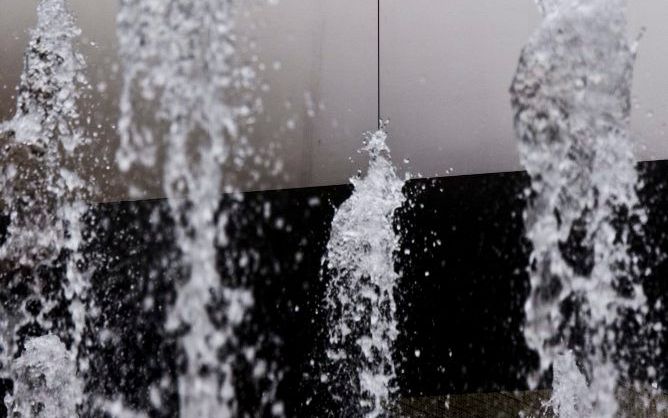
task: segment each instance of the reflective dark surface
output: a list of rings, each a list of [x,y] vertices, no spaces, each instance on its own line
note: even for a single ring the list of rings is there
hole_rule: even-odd
[[[528,180],[522,172],[417,180],[406,185],[410,201],[399,213],[402,246],[397,265],[402,266],[399,301],[400,335],[397,347],[400,396],[415,396],[525,389],[525,372],[535,366],[536,358],[525,345],[521,330],[528,287],[526,272],[529,248],[523,237],[523,192]],[[277,397],[284,402],[287,416],[336,416],[338,400],[329,396],[331,382],[322,381],[327,322],[321,308],[326,278],[321,278],[321,259],[329,234],[329,225],[335,208],[350,194],[349,186],[330,187],[247,193],[241,199],[225,196],[221,205],[231,217],[228,235],[232,244],[219,250],[219,265],[224,279],[251,284],[256,302],[241,338],[257,342],[264,357],[273,359],[283,374]],[[128,406],[151,411],[151,416],[175,416],[179,404],[174,381],[183,361],[175,336],[164,332],[165,314],[175,299],[174,284],[182,278],[165,201],[157,200],[128,203],[99,204],[90,210],[86,262],[95,267],[91,301],[97,313],[89,317],[86,350],[91,357],[90,369],[85,379],[88,392],[111,398],[122,396]],[[654,303],[668,295],[668,261],[663,254],[668,247],[668,191],[661,185],[668,176],[668,162],[641,163],[641,171],[645,184],[640,194],[650,214],[645,236],[638,239],[636,251],[648,273],[644,280],[651,315],[666,319],[665,310]],[[45,308],[29,302],[37,287],[47,299],[60,300],[62,271],[57,268],[46,271],[2,271],[0,294],[2,304],[39,315]],[[20,331],[22,338],[68,328],[67,308],[55,306],[47,314],[55,320],[50,331],[28,322]],[[238,382],[239,403],[252,414],[266,383]],[[151,407],[150,386],[162,381],[163,389],[158,392],[162,408]],[[656,360],[663,387],[667,387],[665,358]],[[252,364],[239,360],[238,368],[252,368]],[[4,382],[0,389],[10,390],[12,382]],[[82,416],[98,416],[91,408]],[[644,368],[637,364],[641,377]]]

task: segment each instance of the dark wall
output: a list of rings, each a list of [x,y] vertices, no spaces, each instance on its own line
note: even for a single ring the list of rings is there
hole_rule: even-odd
[[[397,346],[400,396],[524,389],[526,372],[536,365],[536,357],[526,348],[521,330],[524,301],[529,291],[526,270],[530,246],[523,238],[523,191],[529,181],[522,172],[415,180],[405,187],[410,200],[399,212],[397,229],[403,232],[397,266],[401,272],[399,303],[400,337]],[[248,193],[242,199],[224,198],[222,207],[232,218],[229,234],[234,245],[220,249],[219,266],[225,282],[251,285],[257,301],[238,344],[257,345],[262,357],[272,359],[282,375],[277,397],[285,402],[287,416],[335,417],[337,406],[322,378],[327,321],[321,307],[326,283],[321,278],[321,261],[335,208],[349,196],[351,189],[348,185],[317,188]],[[152,410],[152,416],[173,416],[178,406],[174,380],[183,362],[176,336],[164,332],[165,316],[173,302],[175,285],[185,276],[178,263],[179,253],[173,242],[172,225],[164,200],[100,205],[91,210],[86,262],[96,268],[90,302],[98,313],[89,319],[88,337],[92,371],[87,378],[88,390],[112,398],[121,394],[130,406],[150,409],[148,387],[161,379],[170,383],[161,391],[163,408]],[[642,170],[647,186],[640,192],[651,213],[646,235],[636,246],[645,266],[651,268],[645,281],[652,308],[650,314],[660,318],[666,313],[654,303],[668,293],[668,263],[662,255],[668,244],[664,231],[668,231],[668,192],[663,185],[668,177],[668,162],[643,163]],[[238,382],[241,401],[251,411],[269,382]],[[252,366],[240,359],[237,364],[239,375],[247,374]],[[250,259],[243,267],[237,263],[242,254]],[[16,280],[5,274],[6,283]]]

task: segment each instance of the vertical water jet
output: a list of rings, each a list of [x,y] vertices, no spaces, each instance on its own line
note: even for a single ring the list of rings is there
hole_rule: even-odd
[[[642,323],[645,301],[643,290],[638,281],[637,261],[630,249],[629,235],[640,232],[646,215],[639,205],[636,189],[638,177],[630,132],[631,90],[636,44],[628,39],[624,0],[545,0],[538,3],[544,15],[540,26],[523,49],[511,90],[515,129],[518,137],[521,161],[532,181],[526,192],[528,203],[525,215],[526,234],[533,246],[529,269],[531,292],[525,306],[526,320],[524,332],[528,345],[540,355],[539,371],[529,382],[535,387],[542,373],[555,366],[555,385],[566,384],[573,379],[558,379],[564,375],[563,367],[570,367],[587,378],[587,392],[583,397],[583,410],[590,410],[592,416],[611,417],[616,411],[615,391],[620,378],[627,378],[628,354],[621,344],[625,320]],[[557,386],[554,395],[562,393]],[[564,363],[563,355],[571,359]]]
[[[399,247],[399,236],[394,228],[394,213],[406,201],[402,191],[405,182],[398,178],[389,156],[390,151],[386,143],[387,135],[382,129],[369,135],[364,149],[369,155],[369,167],[365,176],[355,177],[350,180],[354,188],[352,195],[336,210],[323,263],[328,280],[325,304],[328,316],[329,331],[327,357],[332,364],[331,373],[326,377],[331,383],[343,415],[373,417],[388,416],[387,408],[396,389],[396,367],[394,357],[394,345],[398,335],[395,297],[398,274],[395,268],[395,253]]]
[[[0,248],[0,259],[7,272],[14,272],[15,280],[25,280],[34,295],[21,302],[20,309],[10,312],[10,307],[3,307],[2,333],[3,339],[3,362],[10,362],[9,369],[21,368],[23,363],[10,360],[17,352],[20,338],[18,330],[35,320],[41,332],[58,332],[69,344],[72,358],[79,361],[78,366],[85,370],[86,360],[78,356],[86,328],[87,296],[90,275],[81,251],[83,240],[83,216],[87,209],[86,201],[95,188],[77,174],[76,168],[81,156],[77,149],[89,142],[81,125],[78,104],[88,86],[84,73],[85,62],[81,54],[76,51],[75,43],[81,32],[68,9],[65,0],[41,0],[37,6],[37,25],[30,33],[29,45],[24,55],[24,66],[20,81],[15,116],[0,125],[0,138],[3,148],[1,183],[3,206],[9,218],[6,240]],[[63,265],[62,294],[44,294],[45,288],[58,288],[40,273],[46,269],[56,269]],[[72,323],[61,330],[47,314],[63,303],[67,306]],[[38,340],[41,347],[50,339]],[[64,416],[75,416],[70,412],[63,412]]]
[[[217,263],[218,247],[230,245],[226,232],[226,215],[219,212],[223,192],[239,192],[236,187],[223,188],[225,177],[224,166],[232,164],[241,167],[252,150],[242,132],[245,124],[252,118],[258,100],[251,94],[256,82],[254,69],[242,62],[236,43],[235,18],[239,2],[232,0],[172,0],[166,1],[122,0],[117,22],[117,31],[124,71],[120,103],[121,116],[118,125],[121,142],[116,161],[123,172],[138,164],[151,167],[158,159],[160,150],[164,159],[162,184],[175,224],[175,241],[182,255],[182,263],[187,271],[187,280],[177,284],[176,300],[167,318],[166,329],[177,334],[186,359],[184,370],[178,378],[181,417],[233,417],[239,415],[236,387],[237,378],[259,378],[272,371],[262,358],[255,358],[257,350],[244,346],[239,337],[254,303],[253,290],[245,283],[220,276]],[[155,107],[151,122],[144,124],[136,114],[135,104],[144,101]],[[239,362],[257,363],[256,371],[262,376],[237,376]],[[261,400],[277,416],[283,408],[267,396]]]
[[[78,416],[77,407],[82,403],[83,389],[83,384],[77,375],[77,368],[75,355],[66,349],[65,345],[53,334],[27,340],[25,350],[19,358],[13,361],[12,368],[12,375],[14,382],[14,394],[5,399],[10,415],[16,418],[70,418]]]

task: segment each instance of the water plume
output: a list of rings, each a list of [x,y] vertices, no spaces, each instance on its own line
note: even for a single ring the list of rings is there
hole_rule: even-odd
[[[237,192],[235,188],[223,189],[225,166],[231,164],[241,167],[252,151],[242,131],[244,124],[251,120],[257,102],[251,94],[255,84],[255,73],[251,67],[242,63],[237,49],[234,23],[238,2],[231,0],[174,0],[164,1],[122,0],[117,27],[124,72],[120,104],[121,116],[118,124],[121,143],[116,159],[121,170],[126,171],[135,165],[153,166],[161,149],[164,157],[162,185],[176,224],[175,241],[182,254],[184,267],[188,270],[188,280],[177,285],[177,297],[166,324],[168,330],[178,333],[187,363],[178,381],[181,417],[233,417],[238,415],[235,366],[247,354],[254,356],[255,350],[245,350],[238,335],[255,300],[249,286],[220,277],[217,266],[218,246],[228,245],[226,216],[218,211],[223,192]],[[134,102],[142,101],[156,107],[153,126],[142,125]],[[213,321],[214,309],[223,316]],[[246,358],[252,362],[263,363],[262,359]],[[278,415],[283,408],[271,407]],[[269,372],[271,367],[258,368]],[[270,406],[274,399],[265,399]]]
[[[24,56],[24,67],[21,77],[15,115],[11,120],[0,124],[0,136],[5,146],[1,177],[2,195],[10,220],[7,240],[0,249],[0,257],[20,265],[32,266],[53,261],[58,256],[66,241],[66,226],[73,211],[79,213],[74,202],[86,196],[86,183],[65,165],[77,148],[87,142],[80,124],[80,115],[77,105],[87,84],[84,75],[85,63],[83,57],[74,49],[74,43],[80,33],[63,0],[40,0],[37,9],[37,25],[30,33],[30,42]]]
[[[85,202],[95,189],[90,183],[79,177],[75,169],[81,156],[77,149],[89,142],[81,126],[78,104],[88,86],[84,75],[85,63],[82,55],[76,51],[75,44],[80,32],[64,0],[41,0],[37,7],[37,25],[31,30],[29,44],[24,55],[24,66],[20,81],[15,116],[0,125],[0,139],[4,148],[0,185],[5,212],[10,216],[6,240],[0,248],[0,257],[7,272],[15,272],[16,280],[27,280],[26,275],[16,272],[29,271],[36,299],[22,300],[22,309],[16,310],[4,307],[2,326],[3,344],[3,361],[8,362],[18,352],[19,342],[18,329],[31,321],[24,313],[34,310],[28,306],[40,306],[36,319],[41,329],[56,332],[54,322],[45,312],[55,309],[59,303],[66,303],[72,324],[67,330],[59,330],[71,343],[72,357],[77,360],[86,325],[87,297],[90,275],[81,251],[84,227],[82,218],[88,207]],[[39,269],[55,269],[64,264],[64,276],[62,282],[62,295],[50,296],[41,293],[44,288],[53,287],[53,283],[45,283]],[[34,340],[30,347],[44,347],[50,339]],[[11,361],[10,372],[25,366],[21,361]],[[69,412],[63,412],[64,416],[75,416]],[[83,368],[86,359],[79,359]],[[15,392],[17,399],[24,395]]]
[[[629,238],[632,233],[640,233],[646,214],[639,206],[636,188],[638,177],[630,132],[631,90],[636,44],[628,39],[624,0],[564,0],[538,2],[546,16],[523,50],[511,90],[515,129],[518,137],[521,161],[532,181],[526,192],[528,204],[525,214],[526,234],[533,246],[529,269],[531,292],[525,306],[526,320],[524,332],[528,345],[540,355],[539,371],[529,382],[535,387],[541,374],[553,366],[557,375],[564,376],[563,367],[571,367],[586,377],[588,390],[584,402],[594,416],[611,417],[616,412],[615,389],[618,381],[628,373],[628,354],[620,343],[625,320],[642,323],[646,300],[638,279],[637,259],[630,251]],[[562,362],[571,348],[580,366],[574,361]],[[571,380],[555,378],[555,394],[561,393],[558,385]]]
[[[41,337],[31,338],[26,342],[24,351],[20,357],[12,362],[12,375],[14,383],[14,396],[8,395],[5,400],[10,416],[17,418],[70,418],[78,416],[77,407],[82,403],[83,389],[83,384],[77,376],[77,362],[74,354],[67,350],[64,344],[54,335],[46,335]]]
[[[353,193],[335,212],[326,254],[323,261],[329,279],[325,304],[328,312],[329,334],[327,355],[333,366],[330,378],[334,387],[341,387],[341,393],[334,393],[347,416],[364,416],[369,418],[387,416],[386,409],[396,388],[396,368],[394,360],[394,345],[398,335],[395,296],[398,274],[395,268],[395,253],[399,247],[399,237],[394,228],[394,213],[406,201],[402,191],[405,182],[398,178],[389,156],[390,151],[386,143],[387,135],[382,129],[369,135],[364,149],[369,155],[369,167],[366,175],[352,178]]]

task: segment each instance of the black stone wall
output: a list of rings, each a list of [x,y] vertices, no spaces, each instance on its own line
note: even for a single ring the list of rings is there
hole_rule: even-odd
[[[529,180],[520,172],[410,181],[405,190],[411,201],[400,210],[397,226],[403,237],[397,265],[402,274],[399,299],[400,336],[397,347],[400,396],[524,389],[526,374],[538,361],[526,347],[521,330],[524,301],[528,293],[527,263],[530,247],[523,237],[523,191]],[[259,347],[261,357],[273,359],[282,376],[277,395],[284,403],[288,417],[336,417],[336,403],[322,379],[327,321],[321,308],[326,283],[321,278],[321,261],[335,208],[351,194],[349,185],[316,188],[246,193],[241,200],[227,196],[220,207],[231,215],[229,235],[233,245],[220,249],[218,262],[223,279],[228,283],[252,285],[256,301],[240,340]],[[91,371],[86,379],[88,391],[110,398],[122,395],[127,405],[149,411],[156,417],[175,416],[179,404],[174,382],[183,361],[175,335],[165,333],[163,323],[175,296],[175,286],[183,277],[166,201],[102,204],[91,208],[86,252],[89,265],[95,268],[90,302],[97,313],[89,319],[87,352],[91,359]],[[640,194],[650,213],[645,237],[637,239],[636,250],[648,272],[643,280],[651,304],[650,315],[668,325],[665,310],[655,303],[668,295],[668,261],[663,255],[668,248],[668,189],[668,162],[653,162],[640,165],[645,185]],[[251,415],[267,382],[239,382],[238,392],[242,406]],[[2,304],[16,299],[11,293],[17,281],[15,273],[3,272]],[[162,379],[168,383],[161,392],[162,408],[152,408],[149,399],[149,386]],[[238,374],[250,373],[252,365],[239,360]],[[658,363],[663,386],[667,388],[666,364]],[[66,335],[67,321],[62,322],[60,334]],[[240,266],[242,254],[250,261]],[[663,331],[654,334],[658,342]]]

